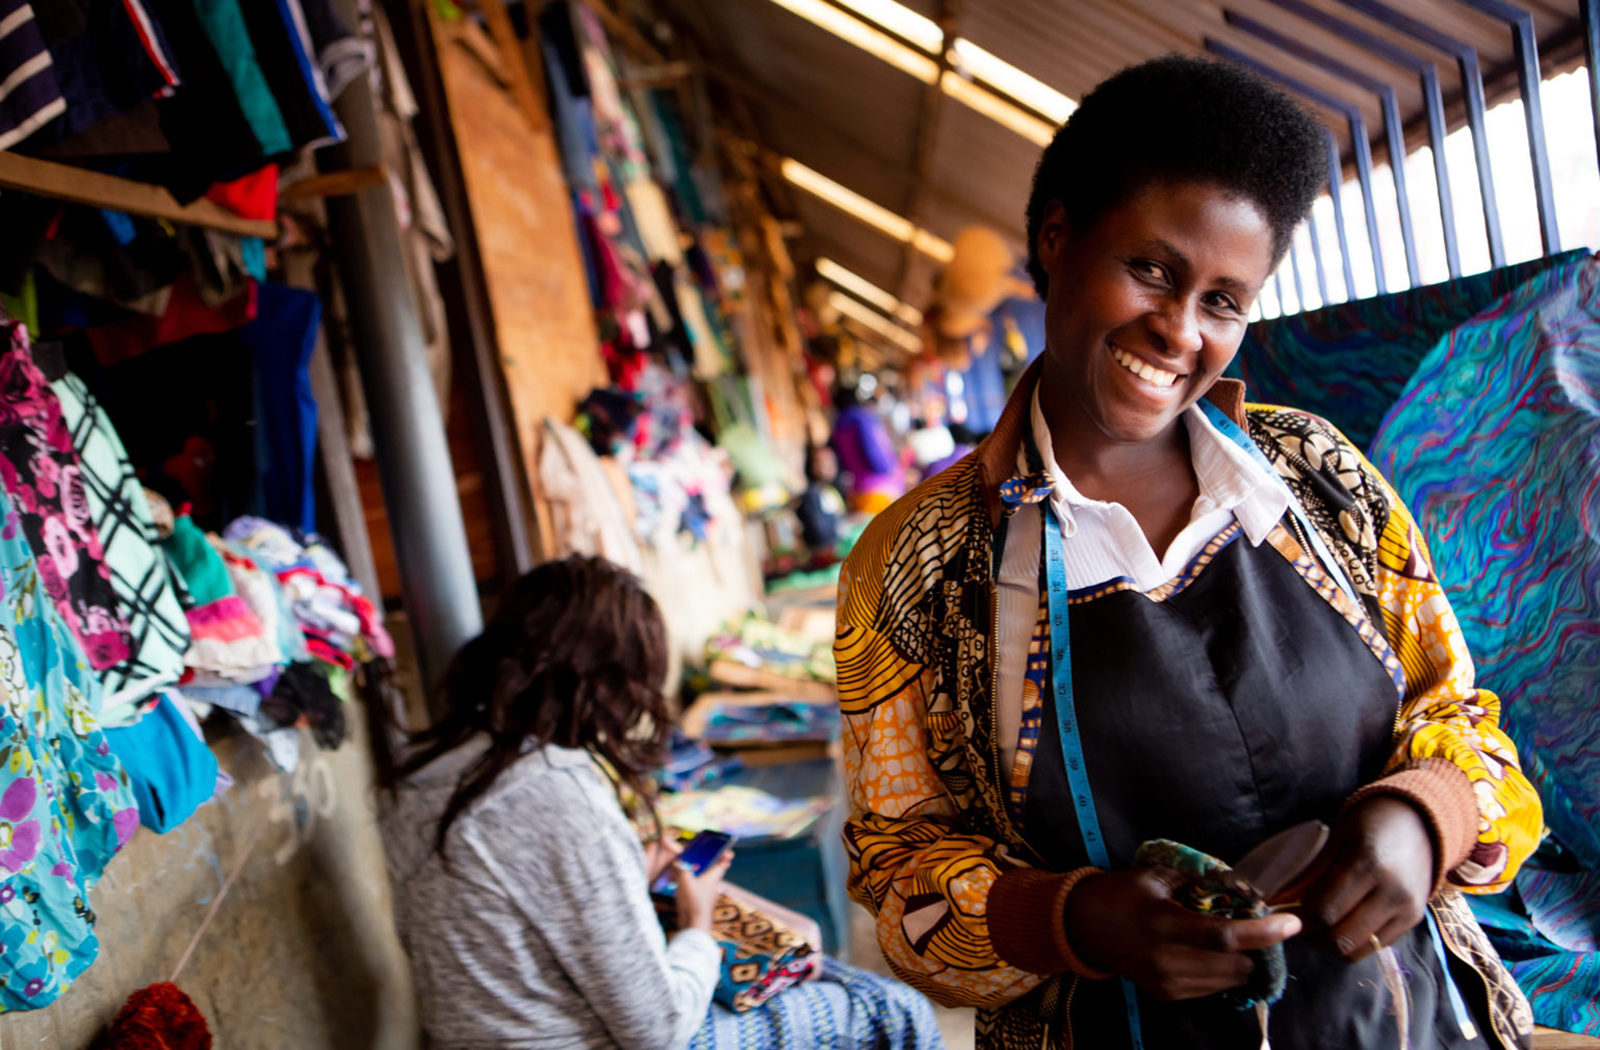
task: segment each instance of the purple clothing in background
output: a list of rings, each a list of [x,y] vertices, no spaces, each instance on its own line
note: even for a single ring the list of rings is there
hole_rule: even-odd
[[[905,492],[902,473],[887,427],[881,419],[867,407],[857,405],[844,409],[838,417],[831,442],[843,472],[850,476],[847,496],[855,498],[867,493],[881,493],[896,499]]]

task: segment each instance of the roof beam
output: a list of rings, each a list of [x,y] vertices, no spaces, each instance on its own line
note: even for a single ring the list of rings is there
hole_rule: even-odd
[[[927,183],[931,167],[945,94],[941,84],[944,74],[950,70],[949,55],[957,37],[962,0],[940,0],[937,18],[943,37],[938,57],[939,77],[925,87],[919,113],[911,181],[907,191],[903,213],[912,224],[920,227]],[[904,247],[894,285],[896,297],[903,302],[908,294],[918,249],[909,241]]]

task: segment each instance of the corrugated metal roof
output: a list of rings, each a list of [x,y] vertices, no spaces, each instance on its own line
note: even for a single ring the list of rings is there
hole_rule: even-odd
[[[920,81],[767,0],[657,0],[662,6],[698,26],[727,82],[745,96],[763,145],[775,154],[792,157],[887,208],[904,215],[916,203],[915,221],[946,240],[973,222],[989,224],[1022,246],[1022,210],[1039,147],[950,97],[940,98],[933,146],[917,193],[917,133],[930,94]],[[1207,38],[1219,41],[1361,111],[1378,162],[1386,159],[1379,95],[1252,34],[1226,18],[1225,8],[1339,60],[1358,74],[1391,85],[1415,143],[1424,102],[1415,72],[1289,12],[1277,0],[904,0],[905,5],[936,21],[945,5],[955,12],[954,32],[1075,99],[1127,64],[1172,51],[1203,52]],[[937,266],[919,258],[901,288],[904,248],[886,236],[796,191],[797,218],[808,231],[796,254],[830,256],[875,283],[920,305]],[[1506,81],[1514,59],[1511,28],[1460,0],[1386,0],[1389,6],[1476,48],[1487,82]],[[1354,9],[1356,0],[1306,0],[1310,5],[1437,65],[1447,105],[1462,94],[1456,58]],[[1575,54],[1579,37],[1578,0],[1519,0],[1532,16],[1543,54],[1553,47]],[[1307,103],[1348,149],[1348,123],[1334,107]]]

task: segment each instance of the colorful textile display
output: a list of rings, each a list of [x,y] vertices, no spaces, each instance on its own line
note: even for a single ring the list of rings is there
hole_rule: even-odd
[[[1536,1023],[1561,1030],[1590,1035],[1600,1035],[1600,961],[1592,947],[1574,951],[1545,936],[1532,919],[1516,906],[1516,895],[1505,894],[1472,901],[1472,911],[1520,987],[1526,990]],[[1592,890],[1586,895],[1589,901],[1595,900]]]
[[[0,762],[0,1011],[49,1006],[94,960],[99,952],[88,890],[114,854],[129,841],[138,825],[138,813],[127,776],[92,716],[99,687],[58,608],[48,599],[38,559],[17,528],[0,529]],[[11,501],[0,495],[0,516],[11,517]]]
[[[97,671],[127,660],[131,651],[128,630],[119,612],[99,536],[95,529],[76,452],[58,400],[46,378],[32,360],[26,330],[16,321],[0,321],[0,464],[0,475],[10,508],[4,527],[8,534],[20,529],[36,554],[43,587]]]
[[[63,417],[81,461],[83,483],[90,516],[100,540],[119,609],[127,623],[131,648],[128,658],[101,671],[104,692],[100,717],[103,726],[124,724],[137,718],[137,704],[165,687],[176,684],[183,673],[183,656],[190,643],[190,629],[163,555],[148,504],[116,432],[100,404],[77,376],[67,373],[51,382],[59,399]]]
[[[762,1009],[737,1014],[716,1003],[707,1019],[690,1039],[689,1050],[739,1050],[746,1047],[829,1047],[838,1050],[942,1050],[944,1044],[928,1001],[921,994],[892,978],[868,973],[830,957],[823,958],[821,979],[797,985],[768,1001]]]
[[[729,660],[747,667],[757,668],[786,677],[832,684],[835,680],[836,670],[832,643],[816,641],[801,634],[784,629],[752,611],[730,620],[706,644],[707,661]]]
[[[1446,337],[1425,359],[1377,434],[1371,457],[1415,512],[1478,667],[1479,681],[1500,695],[1505,723],[1543,799],[1548,826],[1590,867],[1600,866],[1600,721],[1594,705],[1594,676],[1600,655],[1600,499],[1600,262],[1588,258],[1549,269]]]
[[[817,949],[787,925],[738,900],[722,895],[718,900],[712,919],[712,934],[724,954],[714,1000],[735,1012],[748,1011],[765,1003],[780,992],[811,977],[818,969],[821,957]]]
[[[1407,385],[1419,363],[1448,332],[1547,267],[1583,256],[1581,251],[1546,259],[1539,259],[1453,281],[1347,303],[1251,325],[1228,374],[1245,379],[1251,401],[1287,405],[1315,413],[1333,422],[1358,448],[1368,448],[1383,417]]]
[[[1547,824],[1569,855],[1564,875],[1533,862],[1517,876],[1517,894],[1472,903],[1481,923],[1488,928],[1542,1024],[1600,1035],[1600,953],[1592,918],[1600,905],[1600,718],[1594,703],[1595,669],[1600,662],[1600,399],[1600,261],[1590,258],[1551,267],[1435,345],[1380,428],[1372,457],[1415,511],[1486,687],[1500,693],[1504,725],[1516,741],[1525,770],[1540,792]]]
[[[381,615],[350,575],[347,566],[324,540],[314,533],[294,534],[284,527],[260,518],[242,517],[229,524],[222,534],[235,548],[249,553],[258,565],[274,574],[313,655],[346,668],[376,657],[394,657],[394,643],[382,623]]]
[[[184,660],[189,668],[213,673],[238,682],[252,682],[263,676],[282,656],[262,622],[245,600],[238,595],[223,559],[214,551],[205,535],[187,514],[180,514],[170,535],[162,541],[175,570],[182,578],[195,603],[187,611],[193,640]]]

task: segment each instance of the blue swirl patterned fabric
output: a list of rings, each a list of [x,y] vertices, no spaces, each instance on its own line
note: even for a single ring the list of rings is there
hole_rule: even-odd
[[[1430,543],[1434,560],[1478,666],[1479,681],[1500,695],[1504,719],[1543,798],[1548,826],[1590,867],[1600,867],[1600,712],[1594,705],[1594,678],[1600,663],[1600,313],[1600,261],[1587,259],[1549,269],[1444,338],[1424,361],[1382,424],[1370,457],[1406,501]]]
[[[1294,406],[1329,419],[1359,448],[1368,448],[1384,416],[1411,379],[1418,365],[1446,334],[1545,269],[1575,261],[1586,254],[1581,250],[1443,283],[1347,303],[1251,325],[1228,374],[1245,380],[1253,402]]]
[[[138,814],[127,776],[95,721],[100,684],[54,603],[44,591],[35,559],[9,501],[0,494],[0,1012],[47,1007],[97,958],[98,950],[89,887],[138,827]]]
[[[1600,914],[1600,715],[1593,696],[1600,659],[1600,258],[1584,258],[1548,269],[1441,340],[1426,357],[1380,426],[1370,457],[1410,506],[1431,547],[1435,565],[1478,665],[1479,682],[1500,694],[1504,726],[1517,742],[1525,771],[1540,791],[1548,826],[1571,853],[1563,872],[1532,862],[1517,876],[1517,899],[1472,901],[1543,1025],[1600,1035],[1600,955],[1595,915]]]

